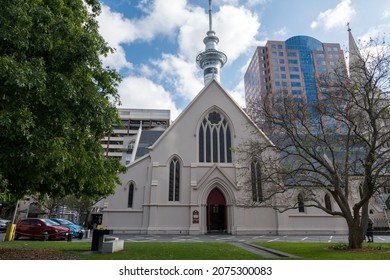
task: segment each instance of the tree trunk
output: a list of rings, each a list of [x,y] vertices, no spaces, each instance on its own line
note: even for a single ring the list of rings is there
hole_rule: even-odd
[[[362,248],[362,244],[364,240],[364,236],[363,230],[360,226],[356,225],[352,225],[350,226],[349,227],[348,246],[348,248],[353,249],[355,249]]]

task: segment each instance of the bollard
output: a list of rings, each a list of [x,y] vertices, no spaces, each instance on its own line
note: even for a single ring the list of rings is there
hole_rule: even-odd
[[[5,241],[10,241],[14,240],[16,229],[16,224],[8,224],[6,231]]]

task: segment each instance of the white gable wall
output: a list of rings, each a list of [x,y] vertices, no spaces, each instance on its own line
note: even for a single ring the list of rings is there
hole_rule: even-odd
[[[242,190],[238,184],[233,152],[233,163],[199,163],[198,158],[198,133],[200,121],[214,108],[223,115],[229,121],[232,137],[232,147],[237,146],[249,133],[248,127],[253,128],[253,124],[245,114],[220,86],[217,82],[211,82],[191,103],[151,148],[149,155],[137,161],[130,165],[126,174],[121,175],[122,184],[116,188],[115,194],[107,198],[103,218],[103,224],[117,231],[145,233],[187,233],[198,234],[207,232],[207,198],[211,190],[217,187],[223,194],[226,200],[226,227],[228,232],[235,233],[246,231],[259,231],[259,225],[269,230],[275,230],[276,224],[276,216],[273,210],[265,208],[261,211],[236,207],[235,203]],[[168,201],[169,185],[169,165],[173,157],[178,157],[181,167],[180,190],[180,201]],[[129,182],[133,182],[135,186],[133,207],[128,209],[128,188]],[[199,211],[199,223],[193,223],[192,216],[194,211]]]

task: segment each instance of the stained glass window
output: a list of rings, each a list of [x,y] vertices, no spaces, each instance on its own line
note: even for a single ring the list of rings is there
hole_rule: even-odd
[[[262,181],[261,172],[261,168],[260,164],[258,160],[254,160],[251,164],[251,177],[252,193],[253,201],[258,202],[264,201],[263,200]]]
[[[131,182],[129,186],[128,199],[128,207],[131,208],[133,207],[133,203],[134,191],[134,184],[132,183]]]
[[[228,122],[223,115],[218,112],[214,110],[209,113],[203,120],[200,126],[199,131],[199,137],[198,141],[199,149],[199,162],[232,162],[231,145],[232,147],[231,135],[231,131]]]
[[[173,158],[170,164],[169,173],[169,201],[179,201],[180,197],[179,195],[180,191],[180,163],[178,159],[177,158]]]
[[[305,212],[304,201],[303,196],[300,192],[300,194],[298,194],[298,211],[302,213],[303,212]]]
[[[330,211],[332,211],[332,207],[331,200],[329,194],[326,194],[324,198],[325,202],[325,208],[329,210]]]

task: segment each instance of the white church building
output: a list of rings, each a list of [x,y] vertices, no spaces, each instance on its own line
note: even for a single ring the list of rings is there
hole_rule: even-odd
[[[218,38],[212,30],[210,5],[210,28],[204,41],[207,50],[197,56],[197,62],[204,71],[205,86],[192,101],[149,149],[148,153],[127,165],[127,172],[119,175],[122,184],[117,186],[115,193],[104,200],[103,219],[102,224],[118,233],[151,234],[186,234],[195,235],[211,233],[223,233],[237,235],[256,234],[345,234],[348,230],[343,218],[331,216],[316,208],[293,209],[280,213],[272,207],[249,207],[241,202],[248,194],[248,190],[244,187],[241,169],[251,169],[238,160],[234,149],[250,137],[254,136],[264,143],[272,144],[266,135],[258,129],[248,116],[224,89],[219,82],[219,73],[226,61],[226,55],[217,50]],[[261,187],[254,192],[250,191],[250,195],[261,196]]]
[[[238,146],[256,130],[260,141],[270,141],[253,123],[246,114],[217,81],[211,80],[175,121],[149,149],[149,153],[129,165],[126,173],[119,176],[123,184],[117,187],[114,194],[105,200],[103,212],[103,225],[119,233],[158,234],[190,234],[225,233],[237,235],[242,234],[275,234],[316,232],[321,233],[346,233],[346,227],[342,219],[328,215],[319,210],[308,208],[302,213],[296,209],[281,213],[270,207],[250,207],[240,202],[248,196],[247,190],[241,182],[240,169],[244,167],[237,163],[236,155],[231,148]]]

